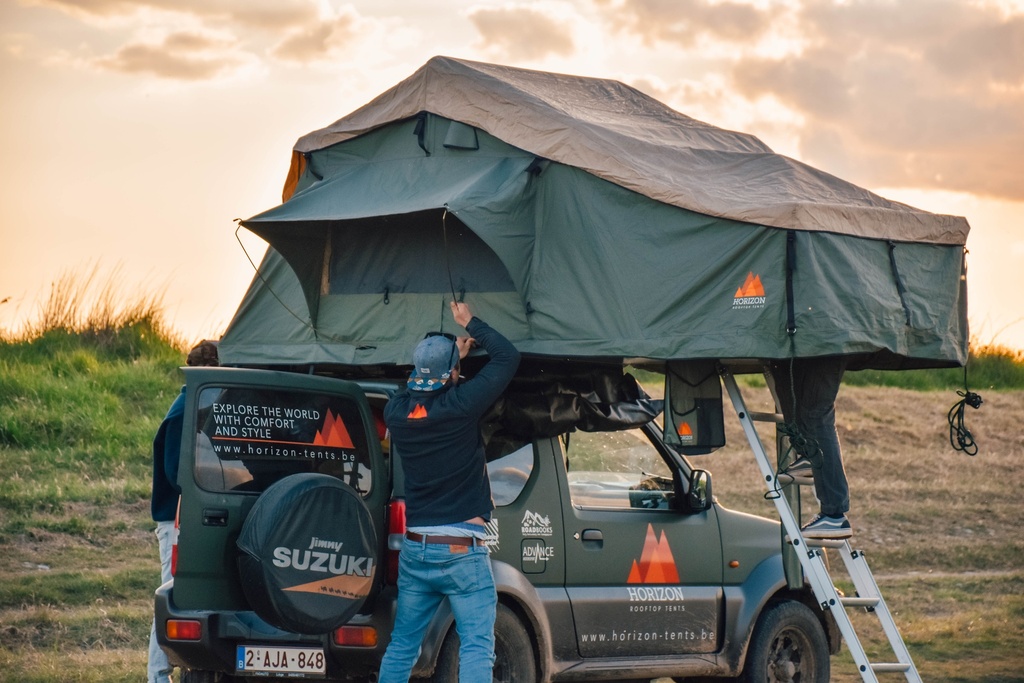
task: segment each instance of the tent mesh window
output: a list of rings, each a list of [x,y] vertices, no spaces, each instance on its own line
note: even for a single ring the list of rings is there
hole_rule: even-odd
[[[514,292],[515,288],[506,268],[491,248],[451,213],[442,219],[443,211],[429,211],[395,216],[381,216],[333,224],[331,231],[331,253],[329,263],[329,294],[362,294],[388,292],[420,293],[457,292]]]

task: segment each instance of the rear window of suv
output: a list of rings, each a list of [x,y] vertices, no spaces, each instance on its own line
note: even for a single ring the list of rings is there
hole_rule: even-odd
[[[215,492],[261,492],[278,480],[291,474],[313,472],[335,476],[365,496],[371,490],[372,478],[366,432],[357,404],[348,398],[312,392],[228,387],[206,387],[199,393],[194,474],[196,483],[204,489]]]

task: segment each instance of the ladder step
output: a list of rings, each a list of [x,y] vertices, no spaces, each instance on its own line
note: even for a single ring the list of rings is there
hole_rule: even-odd
[[[828,539],[804,538],[803,542],[807,547],[816,548],[833,548],[838,549],[843,548],[848,539]],[[788,533],[784,537],[785,543],[789,544],[793,543]]]
[[[839,600],[844,606],[851,607],[863,607],[868,608],[877,606],[880,600],[879,598],[865,597],[844,597]]]
[[[873,671],[881,673],[891,673],[906,672],[910,670],[913,664],[908,663],[902,663],[899,662],[895,663],[883,663],[871,664],[870,666]]]
[[[844,547],[848,539],[829,539],[805,538],[803,542],[809,547],[840,548]]]
[[[793,476],[785,472],[780,472],[776,474],[777,481],[783,485],[787,485],[794,484],[800,486],[813,486],[814,482],[813,476]]]
[[[753,412],[749,412],[747,413],[751,420],[759,422],[771,422],[780,424],[784,423],[784,419],[782,415],[777,413]]]

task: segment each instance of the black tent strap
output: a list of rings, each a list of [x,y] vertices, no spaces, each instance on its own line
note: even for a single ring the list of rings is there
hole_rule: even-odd
[[[430,156],[430,152],[425,143],[426,128],[428,115],[427,111],[421,111],[416,116],[417,121],[413,132],[416,136],[419,147],[424,151],[427,156]]]
[[[786,260],[786,292],[787,314],[786,330],[789,335],[793,335],[796,331],[795,316],[795,306],[793,288],[793,273],[796,267],[796,231],[790,229],[787,233]]]
[[[442,215],[442,229],[444,253],[444,264],[453,301],[463,301],[456,296],[450,261],[450,257],[448,240],[447,223],[446,219],[448,214],[448,207],[446,203]]]
[[[898,269],[895,253],[896,243],[892,240],[888,240],[890,263],[897,290],[905,315],[907,327],[911,327],[911,313],[906,300],[904,285]]]

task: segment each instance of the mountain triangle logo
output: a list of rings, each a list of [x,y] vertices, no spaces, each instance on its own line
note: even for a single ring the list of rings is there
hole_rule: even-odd
[[[656,535],[652,524],[649,524],[641,556],[639,562],[634,558],[627,583],[632,584],[655,584],[678,583],[680,579],[674,558],[664,531]]]
[[[353,442],[344,423],[341,418],[335,415],[329,410],[327,410],[322,429],[316,433],[313,443],[315,445],[339,448],[354,448]]]
[[[732,310],[743,309],[751,309],[764,308],[766,301],[766,293],[759,274],[757,275],[750,271],[742,285],[736,289],[732,306]]]

